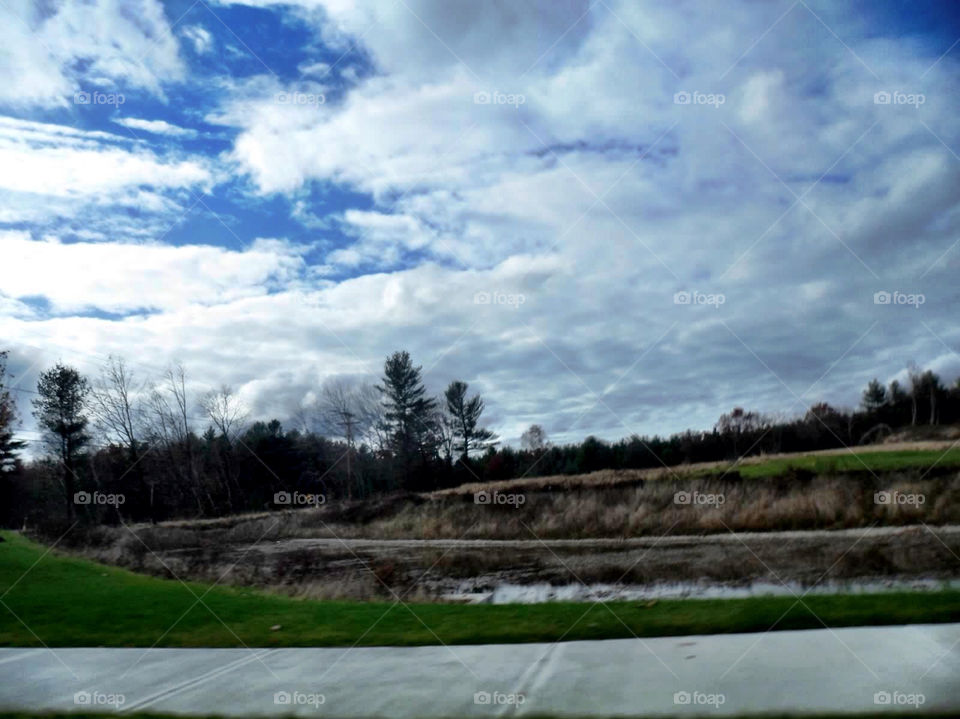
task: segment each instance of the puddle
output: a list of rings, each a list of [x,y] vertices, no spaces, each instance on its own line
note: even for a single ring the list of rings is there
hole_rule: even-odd
[[[595,584],[585,585],[581,584],[553,585],[546,583],[523,585],[504,583],[489,591],[475,591],[471,586],[463,586],[461,590],[443,595],[443,600],[465,603],[480,603],[503,604],[512,603],[529,604],[556,601],[575,601],[579,602],[692,598],[742,598],[768,596],[788,596],[871,593],[901,591],[931,591],[960,588],[960,580],[915,579],[911,580],[885,580],[838,582],[824,582],[811,589],[793,581],[782,584],[759,582],[743,585],[723,585],[704,583],[677,583],[642,586]]]

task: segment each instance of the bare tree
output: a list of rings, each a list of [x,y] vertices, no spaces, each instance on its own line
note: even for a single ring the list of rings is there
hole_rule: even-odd
[[[131,462],[135,462],[139,457],[143,424],[143,411],[134,382],[133,375],[122,358],[111,355],[101,370],[100,376],[95,380],[90,396],[91,400],[90,405],[97,429],[109,441],[123,446],[127,449]]]
[[[456,436],[455,430],[456,426],[456,421],[453,417],[447,410],[445,404],[445,398],[441,396],[437,400],[437,408],[433,420],[433,424],[436,428],[440,447],[443,453],[444,460],[451,466]]]
[[[184,442],[190,431],[187,396],[185,382],[185,371],[181,364],[167,370],[162,384],[152,386],[149,398],[149,409],[151,417],[151,429],[164,443],[175,443]]]
[[[213,508],[213,500],[203,483],[196,462],[194,439],[190,424],[188,395],[186,387],[185,370],[181,364],[167,369],[163,383],[153,387],[148,400],[149,407],[150,433],[154,440],[163,446],[171,474],[183,484],[188,487],[194,496],[199,514],[204,514],[204,496]]]
[[[141,486],[145,483],[147,487],[150,516],[155,519],[155,481],[146,477],[141,462],[148,447],[142,439],[147,431],[142,400],[143,388],[136,385],[133,373],[128,368],[123,358],[111,355],[101,370],[100,376],[95,380],[90,396],[90,407],[97,430],[109,441],[125,448],[129,465],[125,473],[131,473],[133,481]]]
[[[739,457],[739,449],[742,449],[742,437],[752,435],[769,426],[770,422],[764,415],[751,411],[746,411],[740,407],[735,407],[730,413],[722,415],[715,426],[715,431],[732,441],[734,455]],[[805,420],[811,423],[822,421],[821,415],[818,410],[819,404],[807,413]]]
[[[910,384],[911,412],[911,426],[917,425],[918,411],[918,398],[923,389],[923,377],[919,368],[915,363],[911,362],[908,366],[908,376]]]
[[[538,452],[546,448],[549,444],[546,432],[540,424],[532,424],[521,436],[521,445],[523,448]]]
[[[210,420],[214,427],[230,445],[236,436],[241,432],[249,415],[247,410],[229,385],[223,385],[217,390],[211,390],[202,396],[199,402],[199,406]]]
[[[200,407],[210,420],[215,430],[219,432],[219,441],[213,436],[211,443],[214,455],[217,459],[217,467],[221,484],[226,495],[229,508],[232,512],[234,508],[234,490],[241,491],[233,457],[233,441],[242,430],[248,416],[248,412],[230,387],[224,384],[217,390],[212,390],[203,395],[199,402]]]
[[[318,405],[320,423],[327,433],[344,439],[347,445],[346,459],[348,499],[353,497],[353,478],[352,461],[357,441],[363,441],[370,438],[371,433],[376,431],[379,417],[379,403],[376,389],[368,385],[355,383],[341,378],[326,381],[321,389]]]

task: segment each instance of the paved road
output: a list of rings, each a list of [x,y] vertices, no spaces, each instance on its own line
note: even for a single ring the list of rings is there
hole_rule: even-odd
[[[497,717],[515,715],[597,716],[692,715],[727,716],[745,712],[858,712],[891,709],[909,710],[922,701],[918,711],[960,711],[960,624],[891,627],[537,644],[402,648],[214,649],[0,649],[0,708],[38,710],[114,709],[239,716],[291,714],[318,717]]]

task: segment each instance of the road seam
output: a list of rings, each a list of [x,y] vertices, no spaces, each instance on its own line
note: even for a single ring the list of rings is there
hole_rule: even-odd
[[[169,698],[185,691],[202,685],[254,661],[260,660],[266,656],[279,650],[273,649],[267,649],[258,651],[251,650],[250,654],[208,672],[139,700],[124,707],[121,711],[126,712],[135,711],[151,705],[161,700]]]

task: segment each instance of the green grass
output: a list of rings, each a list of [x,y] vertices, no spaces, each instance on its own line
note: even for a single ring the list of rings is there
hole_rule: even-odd
[[[0,646],[154,646],[176,647],[409,645],[523,642],[762,631],[777,623],[777,629],[819,628],[862,625],[960,621],[960,591],[827,596],[810,596],[798,605],[792,597],[709,600],[666,600],[653,603],[619,602],[606,606],[571,603],[527,605],[480,605],[326,602],[291,599],[250,590],[158,579],[53,552],[14,533],[6,532],[0,545]]]
[[[744,478],[757,478],[783,475],[791,469],[805,469],[821,475],[835,474],[841,472],[882,472],[915,468],[926,469],[933,467],[953,467],[960,466],[960,446],[945,452],[941,450],[879,451],[856,453],[844,453],[836,455],[813,455],[804,457],[778,458],[755,464],[742,464],[736,468]]]

